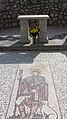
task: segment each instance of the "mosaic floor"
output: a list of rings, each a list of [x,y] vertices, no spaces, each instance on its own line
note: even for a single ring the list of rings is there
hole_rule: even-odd
[[[67,94],[67,80],[66,82],[67,76],[67,52],[65,51],[61,51],[63,52],[46,53],[48,52],[6,52],[0,53],[0,119],[66,119],[67,117]]]

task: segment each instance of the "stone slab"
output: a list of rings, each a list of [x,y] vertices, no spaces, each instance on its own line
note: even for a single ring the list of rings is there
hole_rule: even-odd
[[[49,16],[47,15],[22,15],[18,16],[18,19],[35,19],[33,18],[38,19],[42,19],[49,18]]]

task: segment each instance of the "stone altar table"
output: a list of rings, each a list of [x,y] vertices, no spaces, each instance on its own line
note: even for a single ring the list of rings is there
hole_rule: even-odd
[[[28,36],[29,22],[30,19],[35,19],[39,20],[39,28],[40,26],[39,38],[38,43],[48,43],[48,39],[47,30],[47,19],[50,17],[47,15],[20,15],[21,16],[18,16],[19,21],[20,19],[20,26],[21,38],[20,42],[23,43],[29,43],[30,42]]]

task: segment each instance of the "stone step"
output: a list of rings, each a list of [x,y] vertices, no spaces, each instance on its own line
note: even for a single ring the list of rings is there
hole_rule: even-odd
[[[5,41],[7,40],[3,41],[0,41],[0,51],[46,51],[59,50],[67,50],[67,38],[63,40],[57,40],[59,39],[53,40],[49,40],[49,42],[45,44],[39,44],[41,43],[37,44],[31,44],[33,43],[26,44],[22,44],[19,39],[12,41],[13,40],[9,40]],[[16,37],[15,35],[14,37]],[[19,35],[18,37],[20,37]]]
[[[36,46],[36,44],[33,48],[33,46],[24,46],[26,47],[23,46],[19,47],[21,46],[14,47],[10,47],[12,46],[8,47],[4,46],[3,48],[1,45],[0,50],[1,51],[54,51],[63,50],[67,50],[67,45],[59,46],[61,45],[55,46]]]

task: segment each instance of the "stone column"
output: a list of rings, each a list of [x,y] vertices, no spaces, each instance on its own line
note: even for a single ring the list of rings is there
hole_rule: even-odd
[[[44,19],[39,19],[40,32],[39,35],[39,41],[37,42],[42,43],[48,43],[48,39],[47,30],[47,18],[42,18]]]
[[[28,39],[28,30],[29,24],[28,23],[28,19],[21,19],[20,22],[20,30],[21,38],[20,42],[24,44],[25,43],[29,43],[30,41]]]

